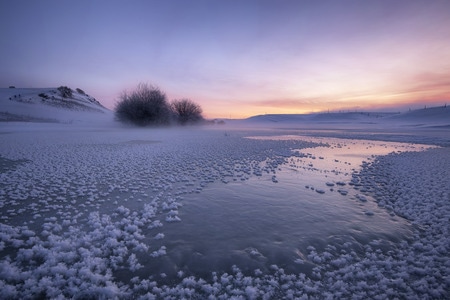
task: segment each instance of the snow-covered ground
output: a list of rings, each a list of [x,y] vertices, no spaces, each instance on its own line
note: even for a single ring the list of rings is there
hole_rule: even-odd
[[[42,123],[0,122],[0,299],[30,298],[177,299],[183,298],[238,299],[342,299],[448,299],[450,286],[449,234],[450,198],[450,137],[445,117],[426,127],[422,116],[410,116],[408,123],[393,119],[387,126],[359,123],[348,129],[349,124],[337,118],[333,126],[304,129],[302,124],[294,123],[274,129],[268,125],[261,129],[224,126],[172,129],[141,129],[123,128],[111,120],[106,123],[94,122],[83,114],[83,122]]]

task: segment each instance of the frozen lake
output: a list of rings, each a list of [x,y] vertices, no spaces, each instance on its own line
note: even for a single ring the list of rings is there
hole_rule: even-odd
[[[329,138],[314,138],[302,136],[251,137],[260,140],[305,140],[329,145],[327,146],[292,150],[292,156],[284,154],[286,162],[273,171],[255,171],[256,175],[247,173],[248,166],[239,166],[235,169],[237,176],[225,184],[221,181],[204,188],[200,194],[191,194],[183,197],[183,208],[179,211],[183,222],[182,226],[170,226],[165,230],[170,250],[169,255],[177,267],[198,274],[207,275],[212,268],[222,271],[228,271],[231,265],[236,264],[243,270],[250,271],[256,269],[267,270],[273,263],[291,272],[310,272],[314,264],[307,258],[308,247],[313,246],[317,249],[323,250],[328,245],[333,245],[337,253],[344,249],[357,252],[364,251],[363,246],[374,240],[378,241],[381,249],[388,250],[391,243],[397,243],[401,240],[411,238],[410,224],[403,218],[396,216],[392,211],[378,207],[374,199],[365,195],[368,191],[357,179],[355,175],[360,169],[363,163],[369,162],[376,155],[385,155],[392,152],[411,151],[419,151],[430,147],[421,145]],[[249,180],[242,180],[247,176]]]
[[[445,214],[448,210],[448,185],[441,184],[448,174],[448,149],[418,144],[306,136],[300,132],[210,129],[175,130],[167,129],[140,130],[115,128],[82,129],[44,124],[36,126],[10,124],[1,129],[0,164],[0,275],[2,291],[13,298],[41,296],[128,298],[179,297],[215,295],[248,297],[315,296],[326,294],[372,296],[384,291],[385,295],[445,295],[449,283],[442,278],[448,270],[448,240]],[[429,169],[425,162],[435,171],[425,178],[409,175]],[[415,209],[416,203],[424,203],[424,207]],[[424,244],[433,239],[432,247]],[[395,172],[388,172],[395,165]]]

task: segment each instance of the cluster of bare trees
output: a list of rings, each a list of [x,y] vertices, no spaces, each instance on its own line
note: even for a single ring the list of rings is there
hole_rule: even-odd
[[[169,103],[165,94],[157,87],[142,83],[134,90],[130,93],[124,91],[120,97],[120,101],[116,104],[115,112],[117,119],[123,122],[134,124],[140,126],[157,126],[175,124],[185,125],[190,124],[194,124],[203,121],[202,110],[199,105],[188,99],[174,100]]]

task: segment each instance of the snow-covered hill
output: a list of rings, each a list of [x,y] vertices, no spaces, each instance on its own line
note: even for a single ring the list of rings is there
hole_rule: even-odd
[[[445,106],[441,106],[410,111],[402,113],[368,112],[354,112],[332,113],[296,114],[271,114],[254,116],[247,119],[243,120],[242,124],[261,126],[269,126],[280,127],[300,125],[305,126],[328,127],[338,126],[340,128],[355,128],[371,126],[407,126],[430,127],[437,127],[450,128],[450,107]]]
[[[376,113],[354,112],[348,112],[344,113],[324,113],[302,114],[271,114],[254,116],[247,119],[245,121],[254,122],[269,122],[276,123],[280,122],[285,123],[306,122],[327,123],[338,123],[371,122],[375,122],[379,118],[393,115],[393,113]]]
[[[111,118],[112,112],[101,105],[101,103],[78,88],[74,90],[67,87],[61,87],[57,88],[0,88],[0,121],[13,121],[52,122],[69,123],[87,121],[101,120],[106,117]]]
[[[400,114],[392,116],[387,120],[398,121],[414,125],[421,126],[433,126],[446,127],[450,128],[450,107],[444,106],[438,107],[433,107],[415,110]]]

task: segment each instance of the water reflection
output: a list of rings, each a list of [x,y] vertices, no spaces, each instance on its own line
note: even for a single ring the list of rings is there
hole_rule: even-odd
[[[429,146],[396,143],[289,136],[266,137],[251,137],[267,139],[305,139],[309,141],[326,143],[330,146],[293,150],[293,156],[288,158],[288,163],[279,168],[276,174],[263,174],[251,177],[248,181],[236,181],[226,184],[219,182],[204,188],[200,194],[185,195],[181,212],[182,224],[170,224],[165,229],[168,256],[156,267],[170,274],[167,264],[195,275],[207,276],[211,270],[228,271],[234,263],[247,273],[257,268],[265,271],[274,263],[288,271],[309,273],[315,262],[307,258],[308,247],[313,246],[317,249],[322,249],[327,245],[332,245],[337,252],[346,249],[350,251],[363,251],[363,246],[376,239],[380,247],[385,250],[402,239],[407,239],[411,233],[410,224],[405,220],[378,206],[372,198],[368,196],[353,174],[358,171],[363,161],[373,159],[374,155],[384,155],[394,151],[419,151]]]

